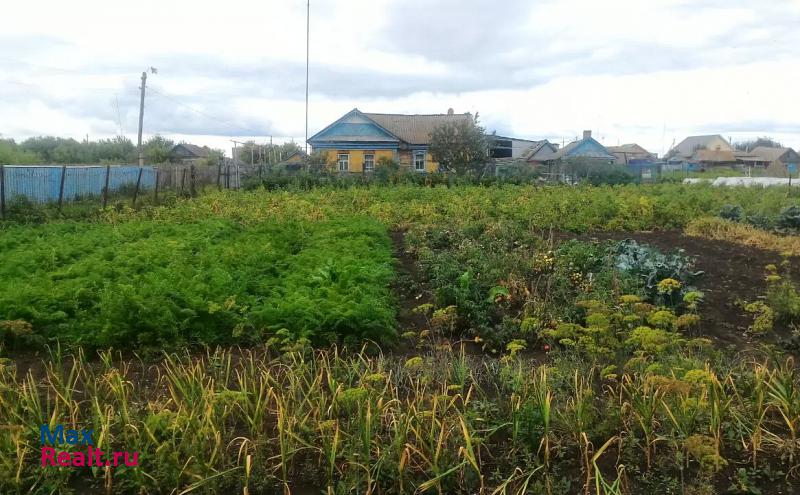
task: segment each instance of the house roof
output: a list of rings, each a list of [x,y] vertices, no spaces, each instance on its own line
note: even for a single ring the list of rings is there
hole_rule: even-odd
[[[494,134],[488,134],[487,132],[486,137],[491,138],[498,140],[507,140],[519,142],[524,142],[533,144],[537,144],[542,141],[536,140],[526,139],[513,137],[505,136]]]
[[[353,109],[309,138],[307,142],[315,146],[321,143],[357,143],[367,141],[371,143],[390,144],[399,143],[400,138],[357,109]]]
[[[364,113],[364,115],[405,142],[411,144],[430,144],[430,138],[433,131],[438,127],[444,124],[465,121],[471,121],[472,117],[470,113],[460,114],[416,114],[412,115],[398,114]]]
[[[724,145],[720,147],[720,151],[733,151],[733,147],[729,144],[727,140],[720,135],[708,135],[690,136],[686,138],[673,148],[668,154],[670,156],[680,155],[681,157],[688,158],[694,155],[695,151],[701,148],[707,148],[715,140],[721,140]]]
[[[633,153],[646,154],[650,155],[651,153],[647,150],[641,146],[635,143],[629,143],[616,146],[606,146],[607,150],[612,153]]]
[[[616,157],[608,152],[605,147],[592,137],[585,137],[585,138],[572,142],[555,152],[553,159],[559,159],[568,157],[573,155],[581,146],[586,145],[594,149],[586,152],[582,152],[576,156],[583,156],[581,157],[608,160],[614,160]]]
[[[280,161],[284,162],[289,160],[296,156],[300,156],[303,160],[309,157],[309,155],[303,150],[299,150],[291,153]]]
[[[750,151],[749,154],[762,160],[771,162],[780,159],[785,154],[791,150],[791,148],[784,148],[786,147],[779,148],[760,146]]]
[[[732,163],[738,160],[734,151],[724,150],[697,149],[692,157],[692,161],[703,162]]]
[[[553,145],[546,140],[536,142],[521,154],[520,158],[529,161],[545,161],[554,159],[557,150]]]
[[[204,146],[198,146],[195,144],[183,143],[174,145],[173,152],[177,147],[182,147],[192,155],[196,156],[198,158],[208,158],[208,154],[211,150]]]
[[[182,153],[183,156],[193,156],[199,158],[207,158],[209,155],[210,149],[206,147],[203,147],[192,144],[186,143],[179,143],[172,148],[173,154],[177,149],[181,148],[185,149],[187,153]]]

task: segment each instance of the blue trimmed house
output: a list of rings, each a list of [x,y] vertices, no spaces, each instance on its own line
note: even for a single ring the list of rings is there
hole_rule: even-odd
[[[455,114],[451,108],[447,114],[415,115],[367,113],[354,109],[307,140],[313,151],[325,154],[328,166],[334,170],[341,172],[367,173],[373,171],[380,158],[388,158],[417,172],[426,173],[438,171],[438,163],[433,161],[429,152],[430,137],[434,129],[444,124],[473,119],[470,113]]]
[[[591,130],[584,130],[582,139],[572,142],[557,151],[554,155],[553,160],[567,160],[573,158],[581,158],[599,162],[606,162],[612,165],[616,159],[615,155],[609,152],[605,147],[592,137]]]

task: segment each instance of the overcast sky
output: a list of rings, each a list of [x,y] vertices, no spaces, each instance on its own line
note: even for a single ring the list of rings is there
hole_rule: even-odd
[[[767,135],[800,149],[800,0],[311,0],[311,57],[310,136],[354,107],[371,112],[413,113],[478,112],[487,130],[523,138],[569,141],[588,128],[607,146],[635,141],[660,154],[687,135],[718,133],[737,140]],[[4,4],[0,59],[0,135],[19,139],[39,134],[96,139],[122,133],[135,141],[138,115],[138,88],[141,71],[152,66],[159,72],[149,76],[145,116],[145,136],[159,133],[170,138],[228,149],[230,139],[248,138],[304,141],[305,0],[272,0],[211,2],[187,1],[29,0]]]

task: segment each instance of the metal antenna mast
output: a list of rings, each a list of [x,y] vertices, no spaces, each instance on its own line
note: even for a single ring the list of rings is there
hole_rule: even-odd
[[[307,45],[306,76],[305,109],[305,150],[308,154],[308,117],[309,95],[309,71],[310,49],[310,0],[307,0]]]

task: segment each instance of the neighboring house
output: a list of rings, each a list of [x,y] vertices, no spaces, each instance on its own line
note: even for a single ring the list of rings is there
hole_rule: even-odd
[[[800,161],[800,155],[791,148],[777,148],[760,146],[755,148],[748,153],[749,156],[743,160],[749,166],[765,168],[767,171],[767,175],[777,177],[786,177],[797,172]]]
[[[537,141],[493,135],[486,136],[491,145],[489,156],[496,159],[507,158],[521,158],[523,154],[533,146],[539,145],[542,141]]]
[[[171,151],[173,159],[182,163],[191,164],[197,164],[201,161],[207,160],[211,151],[209,147],[201,147],[196,145],[185,143],[181,143],[174,146]]]
[[[572,142],[561,148],[556,151],[553,156],[553,161],[561,161],[573,158],[581,158],[601,162],[613,163],[616,157],[612,154],[601,144],[593,138],[590,130],[584,130],[582,139]]]
[[[438,171],[438,164],[434,162],[428,150],[432,133],[439,125],[472,120],[471,114],[454,114],[451,108],[447,114],[415,115],[366,113],[354,109],[310,138],[308,142],[315,152],[321,152],[327,155],[327,160],[337,171],[361,173],[373,171],[380,158],[389,158],[404,166],[421,173]]]
[[[295,171],[301,169],[307,164],[309,156],[303,150],[299,150],[290,154],[284,159],[277,163],[278,166],[284,166],[287,170],[291,170]]]
[[[545,140],[539,141],[517,140],[528,144],[522,151],[514,150],[513,156],[509,156],[497,157],[496,147],[492,152],[495,175],[501,176],[517,174],[536,170],[537,166],[541,165],[547,161],[552,160],[555,153],[559,147]]]
[[[670,150],[665,157],[666,162],[673,164],[686,164],[691,167],[721,166],[726,165],[730,166],[736,165],[739,161],[734,149],[728,141],[719,135],[704,135],[702,136],[691,136],[686,138]]]
[[[715,149],[698,149],[689,160],[689,163],[698,165],[702,168],[710,167],[727,166],[733,167],[739,163],[739,155],[734,151]]]
[[[633,162],[654,161],[657,159],[656,155],[648,151],[638,144],[632,143],[615,146],[607,146],[606,149],[615,156],[615,164],[620,165],[628,165]]]
[[[527,164],[534,165],[540,165],[546,162],[553,160],[558,149],[558,145],[551,143],[546,140],[540,141],[528,141],[529,145],[523,150],[513,156],[494,157],[494,163],[507,166],[512,165],[523,165]]]
[[[527,162],[536,165],[543,164],[549,161],[554,160],[559,148],[558,144],[551,143],[547,140],[543,140],[538,142],[524,151],[521,157],[523,159]]]

